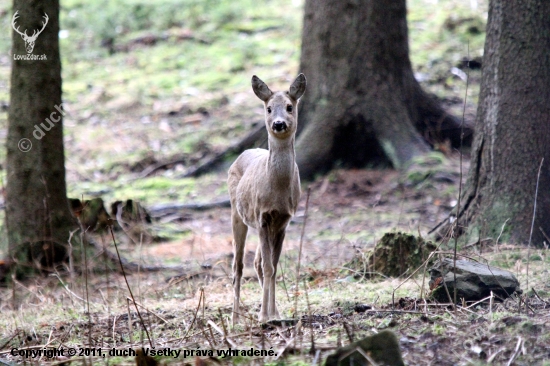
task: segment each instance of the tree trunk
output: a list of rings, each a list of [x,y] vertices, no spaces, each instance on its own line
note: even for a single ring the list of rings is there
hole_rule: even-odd
[[[502,231],[501,241],[528,244],[533,216],[538,169],[544,157],[539,183],[536,215],[533,228],[532,244],[543,247],[543,241],[550,242],[550,156],[550,8],[545,0],[529,0],[523,1],[491,0],[490,4],[484,55],[480,97],[470,170],[461,201],[458,234],[467,233],[471,240],[488,237],[497,238]],[[439,231],[441,237],[450,232],[451,224],[446,224]]]
[[[308,78],[308,89],[303,99],[300,111],[300,133],[297,143],[297,157],[301,175],[307,178],[339,161],[349,165],[363,165],[368,162],[388,161],[396,168],[401,167],[414,157],[429,151],[431,143],[449,138],[455,147],[460,145],[460,121],[448,114],[422,90],[414,77],[409,56],[405,0],[350,0],[342,1],[320,0],[306,0],[305,8],[300,69]],[[467,136],[472,131],[466,126]]]
[[[61,97],[61,68],[58,39],[59,25],[59,0],[42,1],[24,0],[14,0],[13,11],[19,14],[15,22],[20,32],[31,36],[34,30],[38,31],[42,29],[46,14],[48,18],[47,24],[35,40],[34,49],[29,45],[15,29],[13,33],[12,62],[7,154],[6,220],[10,255],[20,267],[51,267],[66,259],[66,249],[70,232],[78,227],[75,219],[70,212],[66,194],[62,122],[63,112]],[[25,56],[34,59],[20,59]]]

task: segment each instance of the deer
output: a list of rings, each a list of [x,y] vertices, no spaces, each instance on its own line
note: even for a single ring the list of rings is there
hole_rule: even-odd
[[[249,227],[255,229],[259,232],[260,243],[255,254],[254,265],[262,291],[262,300],[258,320],[263,323],[280,317],[275,301],[275,291],[277,267],[288,223],[296,211],[301,193],[299,172],[296,160],[294,146],[298,120],[298,103],[306,88],[306,77],[301,73],[291,85],[288,91],[272,92],[262,80],[255,75],[251,79],[253,91],[258,98],[263,101],[265,114],[265,124],[268,134],[268,150],[259,148],[246,150],[237,158],[228,170],[228,189],[230,194],[233,241],[233,261],[232,265],[234,296],[233,301],[232,324],[237,325],[239,317],[240,293],[245,243]]]
[[[25,43],[25,47],[28,54],[32,53],[35,45],[35,41],[45,28],[48,22],[49,18],[47,14],[44,14],[43,18],[44,18],[42,29],[38,31],[34,30],[32,35],[30,36],[27,35],[27,29],[23,32],[19,31],[19,26],[16,27],[16,21],[19,16],[17,10],[12,17],[12,28],[21,36]]]

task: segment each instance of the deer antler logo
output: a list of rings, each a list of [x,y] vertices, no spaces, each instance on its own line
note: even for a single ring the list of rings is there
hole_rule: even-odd
[[[49,19],[47,14],[45,13],[44,17],[45,21],[43,22],[43,26],[40,31],[34,30],[32,35],[30,36],[27,35],[27,29],[23,33],[19,31],[19,27],[16,28],[16,21],[19,16],[17,11],[13,14],[12,22],[12,26],[15,31],[20,34],[25,43],[26,50],[29,55],[33,51],[36,39],[42,32],[45,28],[47,24]]]

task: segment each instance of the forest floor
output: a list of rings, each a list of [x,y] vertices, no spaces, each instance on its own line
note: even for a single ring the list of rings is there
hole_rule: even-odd
[[[276,0],[259,7],[251,0],[219,2],[184,0],[185,6],[169,0],[158,1],[154,6],[132,0],[106,2],[64,1],[61,17],[64,93],[67,184],[70,198],[102,198],[109,212],[112,202],[134,200],[151,212],[153,221],[114,233],[121,255],[143,267],[127,276],[131,294],[122,275],[100,253],[86,259],[88,276],[62,271],[56,275],[11,282],[0,287],[0,363],[61,364],[65,358],[23,357],[11,354],[14,348],[27,351],[51,347],[74,348],[76,362],[100,364],[136,364],[132,357],[124,357],[121,352],[144,347],[182,352],[155,358],[162,364],[321,364],[338,346],[388,328],[397,334],[405,362],[410,365],[550,365],[550,257],[547,250],[517,248],[494,239],[461,244],[459,253],[514,272],[525,294],[500,302],[467,303],[456,308],[428,300],[428,274],[423,269],[411,278],[361,277],[351,263],[361,263],[366,252],[387,232],[401,232],[429,238],[429,231],[448,216],[468,171],[468,153],[463,156],[444,147],[415,162],[405,171],[338,168],[303,185],[300,206],[288,229],[277,282],[277,303],[282,317],[302,320],[297,324],[262,327],[256,320],[260,302],[260,288],[251,265],[258,237],[252,230],[248,237],[242,301],[242,321],[234,328],[229,325],[232,300],[230,209],[225,207],[205,210],[161,209],[159,204],[204,204],[227,200],[226,172],[232,157],[220,164],[216,170],[196,178],[181,178],[185,172],[238,141],[262,121],[263,111],[250,89],[250,75],[257,74],[275,88],[286,87],[298,68],[302,1]],[[412,59],[418,80],[454,114],[462,115],[465,102],[465,120],[474,121],[481,71],[471,70],[467,101],[462,58],[475,59],[482,55],[487,2],[410,0],[408,14]],[[0,57],[0,103],[9,106],[9,59]],[[217,357],[217,351],[230,349],[274,350],[274,355]],[[96,242],[114,252],[114,244],[108,232],[93,232]],[[0,23],[8,29],[11,21],[9,5],[0,5]],[[0,113],[0,138],[6,139],[7,112]],[[7,56],[10,42],[1,39],[0,50]],[[302,249],[300,277],[296,273],[300,245]],[[133,295],[144,322],[128,299]],[[0,242],[0,255],[6,252],[6,242]],[[163,165],[147,177],[146,170]],[[310,193],[306,221],[306,197]],[[210,349],[216,360],[206,357]]]
[[[249,233],[241,298],[241,322],[235,327],[230,326],[232,301],[230,210],[226,208],[196,212],[188,211],[170,216],[171,225],[189,233],[183,239],[157,243],[144,240],[155,227],[164,225],[157,221],[143,229],[116,234],[118,249],[123,257],[141,264],[142,268],[127,274],[131,295],[122,275],[111,267],[100,253],[88,259],[88,277],[62,271],[56,275],[13,282],[0,289],[0,361],[59,364],[72,349],[77,352],[73,360],[98,364],[134,365],[133,357],[122,356],[131,349],[152,349],[175,352],[154,357],[161,364],[319,364],[339,346],[386,329],[396,333],[404,360],[409,365],[547,365],[550,358],[550,261],[548,250],[520,248],[491,240],[460,247],[458,255],[509,270],[517,276],[524,294],[501,301],[464,302],[454,310],[449,303],[437,303],[429,298],[429,274],[422,269],[413,277],[361,277],[364,256],[383,233],[401,231],[421,236],[445,216],[451,206],[458,176],[457,159],[446,159],[448,171],[439,164],[439,170],[416,184],[400,184],[399,173],[374,170],[338,170],[309,184],[310,196],[306,222],[303,196],[298,213],[289,227],[277,280],[277,304],[283,319],[289,319],[289,323],[266,327],[256,322],[260,301],[260,288],[252,268],[254,249],[258,241],[256,233]],[[35,357],[23,358],[17,352],[60,346],[66,354],[53,359]],[[248,353],[224,357],[223,352],[230,350],[273,350],[268,357]],[[114,244],[107,233],[96,233],[94,238],[114,253]],[[296,275],[301,231],[305,222],[300,274]],[[132,295],[138,304],[143,324],[131,300]],[[163,270],[146,270],[155,265],[165,266]]]

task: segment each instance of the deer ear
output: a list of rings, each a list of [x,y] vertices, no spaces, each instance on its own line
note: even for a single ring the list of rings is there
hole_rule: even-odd
[[[306,80],[305,75],[301,73],[295,80],[290,87],[289,92],[289,96],[295,100],[298,100],[304,93],[306,89]]]
[[[251,83],[252,81],[252,87],[254,92],[258,98],[265,102],[271,97],[273,93],[264,82],[255,75],[252,78]]]

